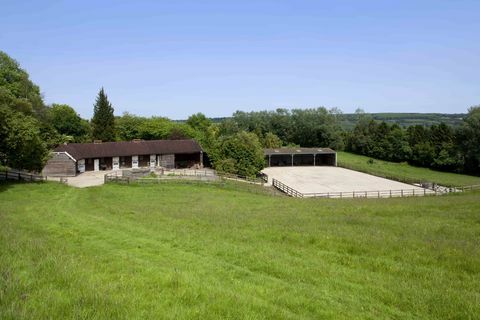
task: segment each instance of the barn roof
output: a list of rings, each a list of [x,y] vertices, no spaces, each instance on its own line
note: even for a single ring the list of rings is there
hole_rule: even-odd
[[[282,148],[268,149],[264,149],[264,154],[267,155],[284,155],[289,154],[287,155],[294,154],[333,154],[337,153],[333,150],[329,148],[302,148],[298,147],[300,148]]]
[[[66,152],[78,161],[80,159],[125,156],[159,154],[180,154],[197,153],[202,151],[200,145],[194,140],[153,140],[145,141],[141,140],[139,141],[105,142],[99,143],[73,143],[61,145],[54,149],[55,152]]]

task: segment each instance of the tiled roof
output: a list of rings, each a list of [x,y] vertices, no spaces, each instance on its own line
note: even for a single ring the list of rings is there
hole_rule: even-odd
[[[73,143],[61,145],[54,149],[55,152],[66,152],[78,161],[80,159],[125,156],[159,154],[180,154],[197,153],[202,151],[200,145],[194,140],[153,140],[145,141],[141,140],[139,141],[105,142],[99,143]]]

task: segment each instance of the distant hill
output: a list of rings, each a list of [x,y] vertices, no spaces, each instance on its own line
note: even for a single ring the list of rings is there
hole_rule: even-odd
[[[384,121],[391,124],[396,123],[403,127],[414,125],[422,125],[429,126],[442,123],[442,122],[455,127],[461,125],[462,121],[466,114],[462,113],[454,114],[432,113],[365,113],[370,116],[375,120],[380,121]],[[357,121],[359,115],[352,113],[341,114],[341,126],[345,129],[353,129]],[[215,118],[210,118],[213,122],[218,123],[230,118],[231,117],[219,117]]]
[[[466,114],[452,114],[430,113],[366,113],[375,120],[384,121],[391,124],[396,123],[404,127],[415,125],[421,125],[430,126],[436,124],[445,123],[454,127],[462,124],[462,121]],[[354,127],[359,115],[357,114],[341,114],[341,124],[344,129],[351,129]]]

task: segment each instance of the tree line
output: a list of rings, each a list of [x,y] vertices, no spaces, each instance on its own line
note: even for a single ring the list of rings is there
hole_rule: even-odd
[[[458,126],[451,126],[444,123],[429,125],[413,125],[405,127],[373,119],[371,115],[364,113],[361,109],[357,110],[357,120],[353,130],[345,130],[341,128],[342,115],[340,110],[323,108],[309,109],[294,109],[290,111],[285,109],[278,109],[274,111],[247,112],[237,111],[232,118],[224,121],[222,125],[230,128],[254,132],[260,138],[273,136],[279,138],[275,144],[286,146],[319,147],[330,147],[336,150],[342,150],[379,159],[397,162],[407,162],[414,165],[445,171],[466,173],[480,175],[480,106],[473,106],[469,110],[467,115]],[[264,143],[264,147],[269,147],[268,143]]]
[[[111,141],[126,141],[136,139],[196,139],[208,155],[209,163],[218,170],[249,176],[255,175],[264,165],[263,148],[276,148],[284,146],[330,147],[336,150],[344,150],[376,158],[393,161],[406,161],[415,165],[450,171],[480,174],[480,107],[472,107],[461,126],[453,127],[443,124],[428,126],[419,125],[404,127],[375,120],[359,111],[355,127],[351,130],[341,129],[342,114],[339,109],[318,108],[251,112],[237,111],[229,118],[214,122],[201,113],[194,114],[185,121],[180,122],[157,116],[143,117],[128,113],[118,116],[114,116],[114,108],[109,101],[105,90],[101,88],[94,103],[94,114],[91,120],[82,119],[73,108],[66,104],[45,105],[39,87],[30,80],[27,72],[21,68],[17,62],[4,53],[0,51],[0,163],[5,166],[36,171],[40,171],[49,156],[49,151],[61,143],[76,142],[90,142],[94,140]]]
[[[354,129],[347,135],[346,150],[355,153],[369,156],[374,158],[397,162],[407,162],[413,165],[446,171],[480,174],[480,107],[471,107],[461,126],[457,127],[449,126],[443,123],[429,126],[415,125],[404,128],[394,124],[393,125],[373,120],[367,115],[361,115]]]

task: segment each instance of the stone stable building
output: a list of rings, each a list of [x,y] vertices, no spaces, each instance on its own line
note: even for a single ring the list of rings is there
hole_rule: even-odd
[[[140,140],[132,140],[134,141],[112,142],[73,143],[61,145],[54,149],[51,159],[47,163],[43,170],[43,174],[47,176],[71,176],[88,171],[113,170],[147,167],[153,168],[157,167],[174,168],[203,167],[203,151],[198,143],[194,140],[152,140],[148,141]]]

